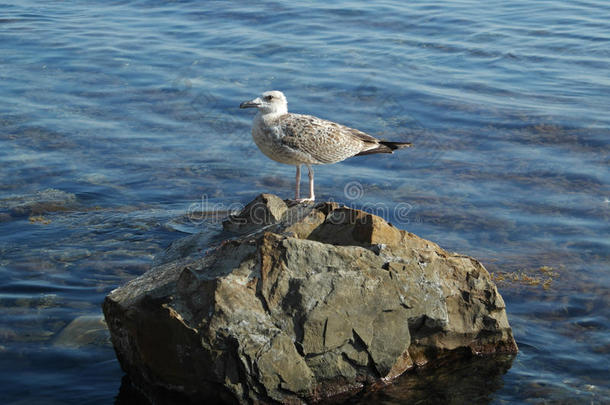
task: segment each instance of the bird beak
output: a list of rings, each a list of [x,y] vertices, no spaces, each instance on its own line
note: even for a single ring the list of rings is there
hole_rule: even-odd
[[[258,97],[254,99],[249,101],[244,102],[240,104],[240,108],[257,108],[261,106],[262,104],[262,100]]]

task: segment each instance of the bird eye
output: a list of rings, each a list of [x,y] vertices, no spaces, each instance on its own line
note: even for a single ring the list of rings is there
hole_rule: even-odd
[[[265,96],[264,99],[267,101],[269,101],[273,99],[273,96],[271,95],[267,95],[269,96]]]

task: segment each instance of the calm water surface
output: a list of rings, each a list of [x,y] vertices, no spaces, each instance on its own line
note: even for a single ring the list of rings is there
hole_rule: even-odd
[[[3,404],[58,403],[112,403],[119,392],[122,373],[99,322],[103,297],[112,289],[144,272],[156,254],[174,240],[192,232],[219,230],[218,222],[189,220],[188,211],[229,209],[232,203],[245,203],[262,191],[291,197],[294,169],[268,160],[258,151],[249,134],[252,112],[238,110],[239,103],[272,88],[285,91],[291,110],[325,117],[389,139],[412,141],[416,147],[394,155],[361,157],[316,170],[317,196],[359,207],[373,207],[395,224],[452,250],[479,257],[497,278],[520,351],[509,370],[491,379],[468,379],[488,366],[477,363],[444,376],[421,374],[420,380],[401,381],[372,399],[397,404],[412,399],[411,394],[457,403],[468,397],[472,403],[610,403],[610,293],[610,187],[610,5],[605,1],[529,1],[379,2],[321,2],[306,6],[289,2],[89,1],[0,1],[0,356],[0,397]]]

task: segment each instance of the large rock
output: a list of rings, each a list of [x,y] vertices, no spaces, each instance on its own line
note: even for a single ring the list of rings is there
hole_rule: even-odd
[[[411,368],[423,366],[437,358],[467,351],[472,354],[515,353],[517,349],[506,315],[504,302],[485,268],[475,259],[443,250],[438,245],[392,226],[380,217],[332,203],[289,206],[274,195],[261,195],[239,214],[229,217],[224,225],[227,230],[246,233],[224,242],[201,257],[194,257],[187,247],[198,245],[191,240],[178,249],[187,260],[175,257],[176,248],[168,250],[172,260],[158,259],[159,266],[110,293],[104,303],[104,311],[118,359],[131,380],[152,402],[163,403],[161,393],[179,392],[183,398],[196,402],[214,400],[229,403],[291,403],[312,402],[388,382]]]

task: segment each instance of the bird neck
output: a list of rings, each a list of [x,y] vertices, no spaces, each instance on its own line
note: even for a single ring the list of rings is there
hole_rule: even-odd
[[[283,108],[285,109],[269,111],[259,111],[257,115],[257,118],[267,122],[271,120],[274,120],[279,117],[287,113],[287,109]]]

